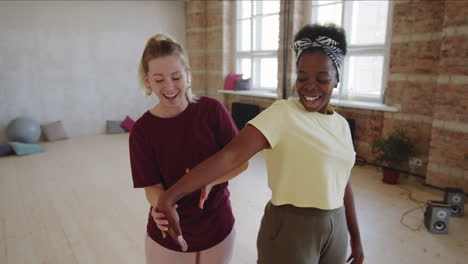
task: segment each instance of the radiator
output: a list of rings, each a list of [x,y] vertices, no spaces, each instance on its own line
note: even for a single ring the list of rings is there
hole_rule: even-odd
[[[240,130],[244,127],[246,123],[252,119],[260,113],[260,109],[258,105],[234,102],[233,104],[232,102],[231,109],[232,117],[238,129]]]

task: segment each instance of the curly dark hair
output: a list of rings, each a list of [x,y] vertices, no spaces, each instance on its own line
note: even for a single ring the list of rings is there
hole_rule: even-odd
[[[307,38],[313,41],[319,36],[325,36],[331,38],[339,43],[339,48],[343,51],[343,55],[346,55],[347,50],[347,46],[345,32],[343,28],[338,26],[335,24],[329,23],[331,24],[323,24],[325,25],[317,24],[308,24],[302,27],[296,34],[294,38],[294,42],[303,38]]]

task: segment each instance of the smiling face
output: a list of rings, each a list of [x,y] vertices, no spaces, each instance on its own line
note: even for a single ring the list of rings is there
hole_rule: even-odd
[[[151,59],[148,63],[148,71],[144,79],[145,83],[156,95],[159,99],[161,106],[170,109],[177,109],[184,110],[188,104],[188,100],[186,96],[187,83],[190,73],[190,69],[184,65],[180,57],[176,55],[171,55],[167,56]]]
[[[297,64],[297,73],[296,86],[300,101],[306,110],[310,112],[319,112],[325,114],[332,94],[333,88],[336,88],[338,83],[336,69],[331,59],[322,51],[315,51],[301,55]]]

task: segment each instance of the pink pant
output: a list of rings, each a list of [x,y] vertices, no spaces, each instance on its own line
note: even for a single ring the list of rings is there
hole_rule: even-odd
[[[229,235],[220,243],[206,250],[198,252],[191,252],[187,253],[174,251],[163,247],[154,241],[146,234],[145,241],[145,249],[147,264],[227,264],[230,262],[232,255],[235,237],[235,230],[233,229]]]

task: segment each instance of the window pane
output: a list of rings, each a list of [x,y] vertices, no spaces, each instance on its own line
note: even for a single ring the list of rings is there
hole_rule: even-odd
[[[237,15],[238,19],[251,17],[251,1],[240,1],[236,2],[238,3]]]
[[[242,78],[245,79],[251,78],[251,59],[247,58],[243,58],[239,60],[238,61],[238,73],[244,74]]]
[[[278,49],[279,41],[279,15],[273,15],[271,16],[267,16],[262,18],[262,22],[261,39],[260,38],[261,45],[261,49],[264,50],[276,50]]]
[[[237,50],[240,51],[250,51],[251,49],[251,21],[249,20],[240,20],[242,21],[238,21],[237,26],[238,26],[237,35]]]
[[[260,59],[260,84],[261,88],[275,88],[276,90],[277,84],[277,64],[278,62],[276,58],[264,58]]]
[[[342,4],[340,3],[335,3],[337,4],[333,4],[313,7],[312,10],[313,11],[312,16],[313,22],[322,24],[329,23],[333,23],[338,25],[342,24],[341,20],[342,16]]]
[[[261,26],[262,22],[261,17],[254,17],[252,20],[253,26],[252,31],[253,29],[253,45],[252,50],[259,50],[261,46],[261,40],[259,37],[259,36],[261,32]]]
[[[252,1],[253,5],[253,15],[257,15],[262,13],[261,12],[262,2],[260,1]],[[250,2],[249,0],[248,2]]]
[[[332,97],[334,98],[338,98],[340,93],[341,86],[341,82],[339,82],[336,88],[333,89],[332,93]]]
[[[325,5],[341,2],[341,0],[313,0],[312,3],[313,6],[320,5]]]
[[[351,44],[384,44],[385,40],[387,23],[388,5],[388,1],[354,1],[352,9],[353,11],[352,15],[351,38]]]
[[[280,9],[280,1],[278,0],[276,1],[262,1],[261,4],[262,8],[261,13],[264,14],[268,14],[279,13]]]
[[[237,38],[236,43],[237,49],[236,72],[243,74],[243,78],[252,78],[252,87],[255,89],[266,89],[273,90],[277,88],[278,71],[278,60],[271,51],[277,51],[279,46],[279,37],[280,23],[279,19],[280,5],[281,0],[269,1],[237,1],[237,25],[236,34]]]
[[[377,55],[373,56],[349,56],[349,68],[347,81],[348,95],[353,96],[359,95],[380,96],[381,90],[382,81],[383,65],[383,55]]]

